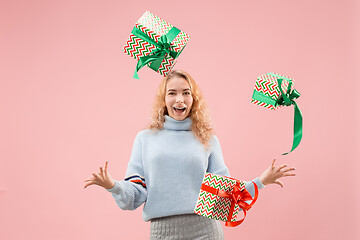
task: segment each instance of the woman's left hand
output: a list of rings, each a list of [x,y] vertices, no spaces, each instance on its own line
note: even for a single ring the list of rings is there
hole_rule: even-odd
[[[287,165],[285,164],[278,167],[275,166],[275,163],[276,159],[274,159],[271,166],[261,174],[260,179],[260,180],[264,185],[273,184],[277,184],[281,186],[282,187],[284,186],[282,182],[279,179],[283,177],[291,176],[295,176],[295,173],[291,172],[295,170],[295,168],[291,167],[287,167]]]

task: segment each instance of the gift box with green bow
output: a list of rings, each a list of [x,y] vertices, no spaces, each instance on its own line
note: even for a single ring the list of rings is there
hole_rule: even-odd
[[[181,53],[189,40],[190,36],[184,32],[180,30],[148,11],[147,10],[136,23],[123,50],[126,53],[138,61],[135,72],[134,78],[138,78],[137,72],[141,68],[146,65],[163,76],[166,76],[176,63],[176,59]]]
[[[280,74],[272,73],[267,73],[267,74],[259,76],[256,81],[254,90],[252,98],[252,103],[274,110],[282,106],[287,106],[294,105],[295,109],[294,116],[294,131],[293,146],[290,152],[294,150],[299,144],[301,140],[302,136],[302,115],[300,110],[295,100],[301,95],[298,91],[294,89],[294,79],[288,77]],[[283,155],[288,154],[284,153]]]

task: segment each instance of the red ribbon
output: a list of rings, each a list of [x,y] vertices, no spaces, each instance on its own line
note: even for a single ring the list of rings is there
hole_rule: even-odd
[[[233,189],[232,193],[217,189],[204,184],[202,184],[201,189],[205,191],[221,197],[228,198],[232,199],[231,200],[231,205],[228,217],[226,223],[225,221],[225,226],[230,227],[235,227],[241,224],[245,219],[246,215],[246,211],[247,211],[253,206],[256,201],[258,197],[258,189],[257,185],[253,182],[255,189],[255,193],[254,200],[252,197],[250,193],[245,189],[241,192],[240,182],[238,179]],[[240,221],[231,222],[232,217],[235,206],[235,204],[238,204],[241,209],[243,210],[244,214],[244,215],[243,219],[239,220]],[[251,204],[246,203],[245,201],[249,201],[247,200],[252,200]]]

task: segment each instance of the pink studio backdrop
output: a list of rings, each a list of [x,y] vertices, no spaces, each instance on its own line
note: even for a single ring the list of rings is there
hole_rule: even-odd
[[[359,219],[359,169],[357,148],[359,132],[359,107],[357,93],[359,73],[355,66],[359,51],[359,4],[354,1],[333,0],[273,1],[154,1],[79,1],[1,0],[0,5],[0,122],[0,239],[11,240],[114,239],[148,239],[150,224],[141,219],[142,207],[134,211],[122,211],[108,192],[95,185],[83,190],[84,181],[108,160],[110,173],[117,180],[123,179],[136,133],[145,127],[161,76],[146,67],[139,72],[140,80],[131,79],[137,62],[121,51],[135,22],[147,9],[188,33],[191,37],[175,68],[187,70],[198,82],[208,103],[226,162],[233,177],[249,180],[258,176],[269,166],[273,158],[277,158],[277,164],[287,163],[296,168],[297,177],[283,179],[286,188],[271,185],[262,190],[258,201],[249,213],[245,222],[237,228],[224,228],[226,239],[292,239],[296,240],[313,239],[329,240],[342,239],[359,239],[358,225]],[[256,77],[272,70],[296,78],[296,89],[303,95],[297,100],[304,117],[304,134],[300,147],[287,156],[280,156],[291,148],[293,107],[271,111],[250,103]]]

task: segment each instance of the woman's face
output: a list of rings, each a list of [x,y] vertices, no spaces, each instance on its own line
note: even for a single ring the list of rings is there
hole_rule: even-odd
[[[176,120],[180,121],[185,119],[189,114],[192,106],[193,100],[192,93],[191,95],[190,87],[188,83],[184,78],[175,76],[167,81],[166,87],[165,100],[166,106],[169,116]]]

